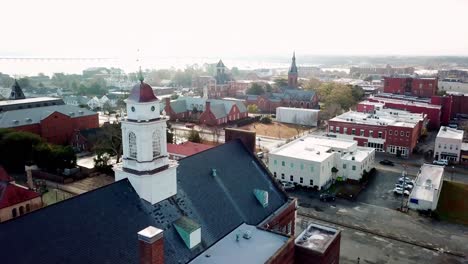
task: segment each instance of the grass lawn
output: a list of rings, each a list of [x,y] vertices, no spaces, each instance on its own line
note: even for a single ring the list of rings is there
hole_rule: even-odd
[[[468,225],[468,200],[466,199],[468,196],[468,185],[454,182],[444,181],[440,196],[438,203],[437,212],[440,218],[446,220],[467,225]]]
[[[75,195],[69,194],[71,193],[66,192],[56,189],[51,189],[50,187],[49,191],[43,194],[42,198],[44,205],[44,206],[51,205],[60,201],[73,197]]]
[[[239,128],[241,129],[255,131],[257,135],[267,136],[271,137],[280,138],[290,138],[297,135],[302,132],[311,128],[306,128],[296,125],[289,124],[285,124],[274,122],[270,124],[263,124],[258,122],[256,123],[245,126]]]

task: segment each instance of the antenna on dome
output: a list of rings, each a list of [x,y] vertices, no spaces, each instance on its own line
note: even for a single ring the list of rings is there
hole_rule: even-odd
[[[140,53],[140,49],[137,49],[137,60],[136,60],[139,65],[138,79],[141,83],[145,80],[144,79],[141,67]]]

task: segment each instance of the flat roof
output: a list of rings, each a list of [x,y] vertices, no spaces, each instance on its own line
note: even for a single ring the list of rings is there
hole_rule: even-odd
[[[439,131],[437,135],[437,138],[448,138],[452,139],[463,140],[464,131],[444,126],[441,126]]]
[[[431,102],[431,98],[424,98],[413,96],[408,95],[404,95],[388,93],[381,93],[374,95],[375,97],[382,98],[398,99],[408,101],[421,102],[425,103],[429,103]]]
[[[434,197],[434,190],[439,189],[441,185],[443,179],[444,167],[436,165],[428,164],[423,164],[417,176],[415,184],[413,189],[410,195],[410,198],[421,200],[429,201],[433,201]]]
[[[392,126],[409,127],[411,128],[416,126],[418,122],[424,120],[423,114],[416,114],[408,112],[408,111],[392,109],[383,109],[381,110],[377,110],[375,114],[364,113],[360,112],[353,111],[349,111],[333,118],[329,120],[331,121],[346,122],[350,123],[363,124],[383,126],[392,125]]]
[[[264,263],[278,251],[289,239],[289,237],[260,229],[254,226],[243,223],[227,235],[188,263],[195,264],[215,264],[224,263],[228,264],[233,263],[253,264]],[[249,239],[243,238],[246,233],[250,235]],[[239,241],[236,240],[237,235],[239,235]]]
[[[351,153],[347,153],[341,156],[341,159],[346,160],[353,160],[353,156],[354,158],[354,160],[359,162],[363,161],[366,157],[368,157],[370,153],[375,152],[375,150],[374,148],[366,147],[357,147],[355,151],[353,151],[352,155]]]
[[[311,224],[295,239],[295,245],[309,249],[315,251],[322,253],[326,251],[326,250],[340,232],[339,230],[329,227],[316,224]]]
[[[4,106],[22,104],[40,102],[51,101],[62,100],[61,98],[49,97],[33,97],[31,98],[22,99],[14,100],[10,100],[0,101],[0,106]]]
[[[282,146],[281,147],[270,152],[270,154],[295,158],[305,160],[320,162],[324,160],[333,155],[332,148],[348,150],[352,149],[353,152],[357,145],[356,141],[338,138],[315,136],[309,135],[304,137],[300,138]]]
[[[441,109],[442,107],[441,105],[437,105],[424,101],[414,101],[409,98],[405,100],[403,97],[403,99],[391,98],[376,96],[371,96],[370,99],[377,100],[380,102],[387,103],[393,103],[400,104],[408,106],[417,106],[421,107],[437,109]]]

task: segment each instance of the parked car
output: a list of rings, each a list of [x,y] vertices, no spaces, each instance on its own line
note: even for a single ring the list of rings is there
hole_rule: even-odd
[[[407,190],[411,191],[413,189],[413,185],[407,184],[404,186],[404,188],[403,187],[403,184],[395,184],[396,189],[397,188],[400,188]]]
[[[336,196],[334,194],[324,193],[320,195],[320,201],[325,202],[331,201],[335,201],[336,200]]]
[[[294,184],[290,182],[282,181],[281,183],[281,187],[282,186],[284,190],[293,190],[295,189],[295,185]]]
[[[414,181],[409,180],[411,181],[406,180],[405,183],[407,185],[412,185],[410,186],[414,187]],[[400,180],[396,183],[399,184],[403,184],[403,180]]]
[[[411,193],[407,190],[405,190],[399,187],[395,187],[393,190],[394,193],[396,194],[409,196],[410,194]]]
[[[448,160],[441,159],[439,160],[434,160],[433,163],[434,165],[447,166],[448,166]]]
[[[393,162],[389,160],[385,159],[386,160],[381,160],[379,163],[383,165],[392,166],[394,166],[394,162]]]

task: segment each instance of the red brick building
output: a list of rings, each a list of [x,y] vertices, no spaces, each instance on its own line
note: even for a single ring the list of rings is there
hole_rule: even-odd
[[[236,97],[244,95],[246,90],[250,87],[250,82],[246,81],[236,81],[229,72],[227,68],[221,60],[216,64],[216,74],[214,77],[210,76],[202,76],[196,77],[192,79],[192,87],[202,89],[205,96],[210,99],[221,99],[227,97]]]
[[[359,146],[372,147],[377,151],[404,156],[409,156],[413,151],[421,135],[426,129],[428,120],[425,114],[413,114],[406,111],[391,109],[376,110],[374,113],[363,113],[350,111],[329,120],[327,130],[329,135],[334,137],[351,139],[357,141]]]
[[[411,95],[421,97],[430,97],[437,94],[438,88],[438,78],[425,78],[403,77],[384,77],[384,92],[387,93],[406,95]]]
[[[191,121],[212,126],[225,124],[248,117],[248,113],[244,103],[240,101],[222,100],[187,97],[183,97],[173,101],[168,98],[166,98],[164,110],[171,120],[180,120]]]
[[[368,101],[360,102],[357,106],[357,111],[370,113],[374,111],[377,105],[383,108],[388,108],[408,111],[412,113],[422,113],[426,115],[429,121],[428,128],[433,129],[438,129],[442,123],[447,124],[449,120],[442,120],[442,106],[440,105],[432,104],[424,102],[412,101],[380,97],[376,96],[368,97]]]
[[[69,144],[73,133],[77,130],[99,127],[98,117],[97,113],[84,109],[69,105],[55,105],[28,109],[14,110],[1,113],[0,124],[0,128],[11,128],[20,131],[25,131],[37,134],[50,143],[59,144]]]
[[[262,95],[247,95],[246,100],[246,105],[256,105],[260,112],[275,113],[277,107],[291,107],[312,109],[316,109],[318,106],[318,95],[313,91],[306,91],[299,88],[298,83],[298,70],[296,64],[296,59],[294,53],[292,60],[291,66],[288,72],[288,86],[284,87],[281,87],[280,92],[276,93],[266,93]]]

